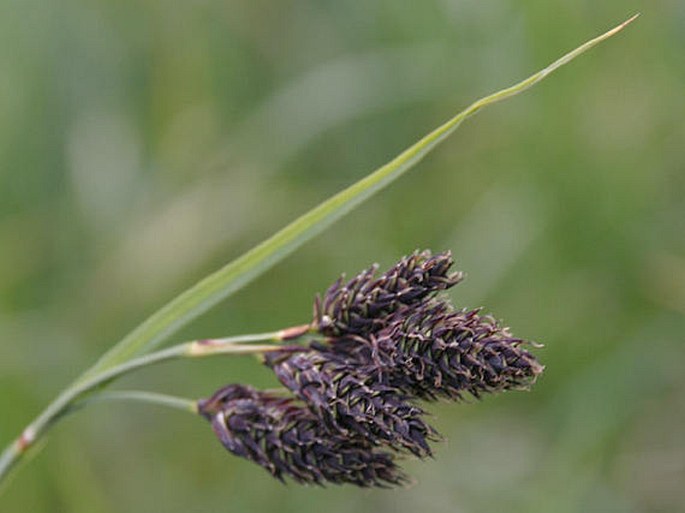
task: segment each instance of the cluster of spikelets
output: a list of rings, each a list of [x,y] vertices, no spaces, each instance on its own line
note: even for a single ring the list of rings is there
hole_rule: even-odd
[[[522,347],[528,343],[512,336],[491,317],[476,310],[457,310],[437,294],[461,282],[463,274],[450,271],[453,261],[449,252],[433,256],[427,251],[407,256],[378,278],[376,265],[345,283],[341,277],[321,298],[316,298],[310,331],[318,336],[304,345],[289,345],[265,354],[265,364],[270,367],[289,393],[264,392],[245,385],[230,384],[199,403],[199,410],[211,423],[222,444],[231,452],[259,464],[280,480],[288,476],[300,483],[349,483],[361,486],[391,486],[407,482],[397,463],[397,456],[408,453],[424,459],[432,454],[429,444],[438,434],[424,421],[425,413],[416,401],[459,400],[466,397],[529,387],[543,369],[534,356]]]

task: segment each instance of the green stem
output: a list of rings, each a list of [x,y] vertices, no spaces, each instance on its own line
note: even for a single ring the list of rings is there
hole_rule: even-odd
[[[21,456],[25,451],[21,443],[21,437],[12,442],[11,444],[6,447],[0,456],[0,478],[6,475],[9,471],[19,460]]]
[[[245,335],[220,339],[209,339],[184,343],[138,357],[77,382],[62,392],[0,455],[0,483],[26,452],[60,417],[66,413],[78,398],[134,370],[164,361],[183,358],[196,358],[224,354],[257,354],[278,349],[279,346],[270,345],[250,344],[256,342],[277,342],[294,339],[308,332],[308,325],[281,331],[258,334]]]
[[[119,390],[115,391],[98,392],[79,402],[75,406],[79,407],[94,403],[110,401],[134,401],[159,405],[168,407],[196,414],[198,413],[196,400],[164,394],[144,391],[130,390]]]

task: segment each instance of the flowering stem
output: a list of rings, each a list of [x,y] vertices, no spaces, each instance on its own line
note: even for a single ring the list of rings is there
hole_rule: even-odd
[[[118,390],[112,391],[98,392],[75,404],[76,409],[91,403],[107,401],[134,401],[159,405],[198,414],[197,401],[192,399],[157,393],[145,391],[131,390]]]
[[[221,354],[259,354],[278,349],[280,346],[269,344],[252,344],[256,342],[279,342],[298,338],[309,332],[309,325],[304,325],[274,332],[247,335],[218,339],[208,339],[184,343],[138,357],[76,382],[65,390],[0,454],[0,482],[5,478],[13,467],[48,429],[60,418],[71,409],[77,399],[130,372],[157,363],[173,359],[205,357]],[[152,400],[153,396],[148,395],[147,399]],[[183,408],[188,409],[187,403]]]

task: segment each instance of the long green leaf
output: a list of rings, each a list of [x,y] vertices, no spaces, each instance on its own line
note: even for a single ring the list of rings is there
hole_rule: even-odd
[[[418,141],[389,162],[362,179],[317,206],[263,242],[184,292],[153,314],[103,356],[86,375],[91,375],[108,367],[119,364],[136,355],[154,348],[175,332],[216,304],[236,291],[283,259],[303,244],[399,177],[412,167],[444,140],[466,119],[485,107],[514,96],[528,89],[562,66],[618,32],[635,19],[636,15],[617,27],[591,40],[560,58],[542,70],[514,85],[478,100]]]

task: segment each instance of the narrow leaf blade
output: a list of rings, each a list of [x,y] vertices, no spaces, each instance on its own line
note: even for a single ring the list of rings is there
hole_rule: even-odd
[[[516,84],[478,100],[425,136],[387,163],[352,185],[338,193],[303,215],[266,240],[184,292],[153,314],[105,354],[84,376],[89,376],[111,366],[121,363],[134,356],[159,346],[164,340],[204,312],[260,275],[363,202],[401,176],[410,169],[458,128],[463,121],[485,107],[512,97],[528,89],[591,48],[619,32],[636,18],[638,14],[616,27],[569,52],[545,68]]]

